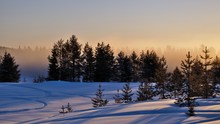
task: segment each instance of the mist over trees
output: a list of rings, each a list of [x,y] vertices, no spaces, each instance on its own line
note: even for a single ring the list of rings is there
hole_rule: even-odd
[[[31,79],[28,78],[32,78],[38,75],[42,75],[46,76],[47,74],[48,63],[48,59],[47,58],[51,51],[48,49],[44,47],[32,47],[34,48],[27,46],[18,46],[17,48],[1,47],[0,45],[0,55],[4,55],[5,51],[6,51],[15,57],[16,61],[16,62],[19,66],[20,70],[21,78],[22,81],[25,78],[27,81]]]

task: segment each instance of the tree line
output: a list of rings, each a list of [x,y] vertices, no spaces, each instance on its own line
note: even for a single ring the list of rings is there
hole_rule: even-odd
[[[109,44],[102,43],[98,43],[95,49],[95,51],[87,42],[82,49],[82,45],[78,42],[76,37],[73,35],[70,39],[65,42],[62,39],[55,43],[51,51],[51,55],[48,58],[49,61],[48,80],[54,80],[75,81],[79,81],[82,75],[84,82],[107,82],[111,81],[128,82],[153,81],[155,78],[156,71],[160,66],[164,62],[166,61],[164,57],[161,58],[157,56],[156,52],[152,51],[142,51],[140,58],[135,51],[130,55],[126,55],[123,51],[119,52],[117,56],[114,56],[114,53]]]
[[[49,63],[47,80],[59,80],[77,82],[81,80],[85,82],[141,82],[138,94],[146,98],[141,97],[137,99],[148,99],[155,94],[159,94],[161,98],[165,98],[167,92],[172,92],[176,96],[186,93],[189,97],[200,96],[207,98],[210,96],[214,96],[218,90],[216,86],[220,84],[220,59],[217,55],[215,58],[211,57],[209,49],[206,47],[202,50],[202,54],[193,58],[190,52],[187,53],[185,59],[181,61],[180,69],[178,66],[171,72],[166,71],[168,67],[165,56],[159,57],[155,51],[151,50],[142,51],[139,56],[134,50],[130,55],[125,54],[122,50],[116,56],[110,45],[103,42],[97,44],[94,50],[87,42],[84,46],[78,42],[76,36],[72,35],[66,42],[61,39],[55,43],[51,50],[51,54],[48,58]],[[14,58],[10,53],[5,52],[4,56],[0,58],[0,82],[18,82],[20,78],[20,72]],[[152,92],[152,82],[155,82],[156,91]]]
[[[185,93],[190,96],[202,96],[206,97],[211,96],[215,93],[216,89],[216,85],[219,84],[220,76],[220,59],[217,57],[212,60],[209,51],[206,46],[202,52],[204,55],[197,56],[196,58],[192,58],[190,52],[186,55],[186,59],[182,61],[181,66],[180,64],[181,69],[177,67],[171,72],[166,71],[168,67],[165,56],[159,57],[155,51],[151,50],[142,51],[139,56],[134,50],[130,55],[126,55],[123,51],[119,52],[115,57],[114,52],[109,44],[105,44],[104,42],[98,43],[94,50],[87,42],[84,47],[77,40],[76,36],[72,35],[66,42],[62,39],[55,43],[51,51],[51,55],[48,57],[49,63],[48,76],[48,80],[60,80],[76,82],[83,78],[83,82],[107,82],[111,81],[116,82],[140,82],[145,83],[139,87],[141,92],[149,92],[150,88],[145,88],[150,86],[149,82],[156,82],[157,91],[163,99],[165,96],[167,91],[172,92],[176,95]],[[142,94],[147,97],[146,95]]]

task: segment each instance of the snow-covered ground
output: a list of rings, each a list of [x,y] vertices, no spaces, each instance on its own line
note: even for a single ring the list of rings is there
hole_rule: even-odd
[[[102,87],[105,89],[104,94],[106,98],[110,101],[108,105],[104,107],[96,108],[92,108],[91,98],[95,96],[96,89],[98,88],[99,83],[82,83],[60,82],[48,82],[39,84],[29,83],[18,83],[20,84],[4,83],[0,83],[0,123],[3,124],[17,123],[21,124],[26,123],[55,123],[59,124],[63,123],[68,124],[110,124],[114,123],[123,124],[155,124],[196,123],[207,123],[220,124],[220,98],[210,99],[205,100],[203,99],[198,100],[200,106],[195,108],[196,112],[196,116],[188,117],[185,113],[189,109],[185,107],[177,107],[172,99],[164,100],[159,100],[122,104],[115,104],[112,97],[116,94],[116,90],[123,87],[123,83],[102,83]],[[60,114],[59,112],[62,105],[67,105],[68,101],[73,108],[73,112],[65,114]],[[130,83],[134,94],[134,98],[136,98],[136,91],[138,87],[139,83]]]

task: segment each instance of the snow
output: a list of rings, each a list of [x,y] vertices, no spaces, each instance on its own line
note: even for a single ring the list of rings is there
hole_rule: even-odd
[[[188,117],[185,113],[189,108],[176,106],[173,99],[148,101],[123,104],[115,104],[112,97],[117,93],[116,89],[122,89],[124,83],[101,83],[103,88],[105,89],[104,94],[109,101],[108,105],[103,107],[97,108],[92,107],[91,99],[94,95],[98,87],[99,83],[79,83],[56,81],[58,82],[48,82],[36,84],[31,82],[17,83],[0,83],[0,123],[10,124],[11,123],[32,123],[30,124],[46,123],[61,124],[59,123],[72,124],[110,124],[114,123],[127,124],[160,124],[187,123],[214,123],[212,124],[220,123],[220,97],[212,99],[198,99],[200,106],[195,108],[196,116]],[[73,108],[73,112],[65,114],[60,114],[59,112],[62,105],[67,105],[68,101]],[[131,83],[130,85],[132,88],[134,94],[135,94],[133,98],[136,98],[136,91],[138,88],[139,83]]]

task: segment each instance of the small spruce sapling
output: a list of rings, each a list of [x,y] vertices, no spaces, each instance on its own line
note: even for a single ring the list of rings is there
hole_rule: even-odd
[[[120,90],[118,88],[117,93],[118,94],[114,94],[116,95],[112,98],[115,100],[115,103],[122,103],[122,98],[120,96],[120,92],[119,94]]]
[[[133,97],[132,89],[130,87],[129,83],[127,83],[123,86],[122,93],[123,91],[122,97],[123,95],[122,99],[124,103],[127,103],[132,101],[132,95]]]
[[[70,104],[71,103],[68,103],[66,108],[67,110],[67,112],[72,112],[73,110]]]
[[[99,88],[97,90],[96,95],[95,93],[96,97],[91,99],[92,103],[94,108],[103,106],[107,105],[108,101],[108,100],[103,98],[104,95],[103,94],[104,89],[102,89],[101,84],[99,84]]]
[[[139,86],[137,93],[137,97],[138,95],[137,100],[138,101],[152,100],[153,94],[153,92],[150,86],[149,87],[147,83],[141,83]]]
[[[61,111],[58,113],[64,113],[62,114],[66,113],[69,113],[73,111],[72,107],[71,106],[69,102],[66,107],[63,105],[61,107]]]
[[[61,109],[62,110],[58,113],[64,113],[62,114],[66,113],[65,108],[62,104]]]
[[[194,105],[193,107],[192,105],[188,107],[189,111],[188,109],[187,115],[190,116],[194,116],[195,114]]]

